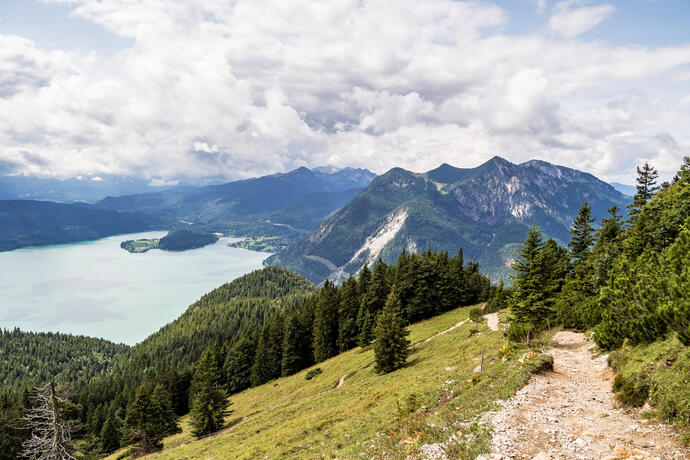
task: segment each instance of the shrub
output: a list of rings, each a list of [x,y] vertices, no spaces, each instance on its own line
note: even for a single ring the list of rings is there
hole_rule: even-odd
[[[317,367],[317,368],[311,370],[306,373],[305,378],[306,380],[310,380],[323,372],[320,368]]]

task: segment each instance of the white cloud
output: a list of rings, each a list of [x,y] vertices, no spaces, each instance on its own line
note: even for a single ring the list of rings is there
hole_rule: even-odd
[[[690,64],[690,45],[648,49],[577,40],[578,31],[594,20],[581,20],[563,39],[553,35],[504,36],[497,31],[511,19],[506,11],[487,3],[431,0],[422,7],[412,0],[397,2],[342,0],[332,2],[286,1],[265,2],[212,0],[55,0],[74,6],[74,13],[135,41],[133,46],[109,57],[65,51],[47,51],[22,38],[0,35],[0,161],[22,172],[66,176],[80,175],[135,174],[160,184],[197,177],[245,177],[322,164],[368,167],[380,173],[394,166],[426,171],[444,161],[461,166],[473,166],[497,153],[517,162],[536,157],[589,170],[604,177],[631,174],[638,159],[663,159],[662,172],[671,174],[690,145],[690,116],[681,76]],[[556,16],[595,7],[557,4]],[[676,148],[659,142],[658,132],[669,133],[676,142]]]
[[[558,3],[554,8],[555,12],[551,17],[549,21],[549,27],[552,32],[570,38],[574,37],[592,29],[601,22],[609,18],[614,13],[615,9],[612,5],[607,4],[594,6],[575,7],[579,2],[571,0],[567,0]]]

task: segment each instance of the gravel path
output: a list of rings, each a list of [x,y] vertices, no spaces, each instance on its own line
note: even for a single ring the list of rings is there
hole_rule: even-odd
[[[610,460],[627,459],[645,460],[658,459],[690,459],[690,451],[681,447],[673,430],[665,424],[641,419],[638,411],[619,407],[611,390],[613,372],[607,367],[607,355],[592,356],[594,344],[582,334],[562,330],[553,338],[557,345],[550,352],[554,359],[554,371],[533,376],[528,384],[509,400],[499,401],[500,411],[485,414],[484,419],[493,425],[492,453],[477,458],[483,460],[532,459],[544,460],[551,459],[606,459]]]
[[[487,319],[487,324],[490,330],[493,331],[498,331],[499,329],[499,322],[498,313],[491,313],[483,316]]]

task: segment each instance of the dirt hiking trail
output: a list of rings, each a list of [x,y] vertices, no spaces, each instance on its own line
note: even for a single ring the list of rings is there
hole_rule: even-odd
[[[554,370],[533,376],[527,385],[510,399],[497,402],[501,408],[498,412],[489,412],[482,418],[491,424],[493,431],[491,453],[478,456],[482,460],[532,459],[538,460],[603,459],[613,460],[690,459],[690,451],[681,446],[674,431],[665,424],[639,418],[639,410],[621,408],[614,398],[611,388],[613,373],[607,365],[607,355],[593,356],[594,343],[583,334],[562,330],[553,337],[557,345],[548,352],[554,357]]]

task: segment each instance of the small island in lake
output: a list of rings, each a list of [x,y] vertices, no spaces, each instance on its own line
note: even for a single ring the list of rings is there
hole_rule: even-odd
[[[288,242],[285,238],[277,236],[250,236],[240,241],[228,243],[228,247],[242,248],[259,252],[267,252],[274,253],[287,247]]]
[[[190,230],[176,230],[170,232],[162,238],[158,239],[150,239],[128,240],[121,243],[120,247],[131,253],[143,253],[153,249],[158,249],[170,251],[181,251],[198,248],[215,243],[221,235],[213,233],[203,233]]]

